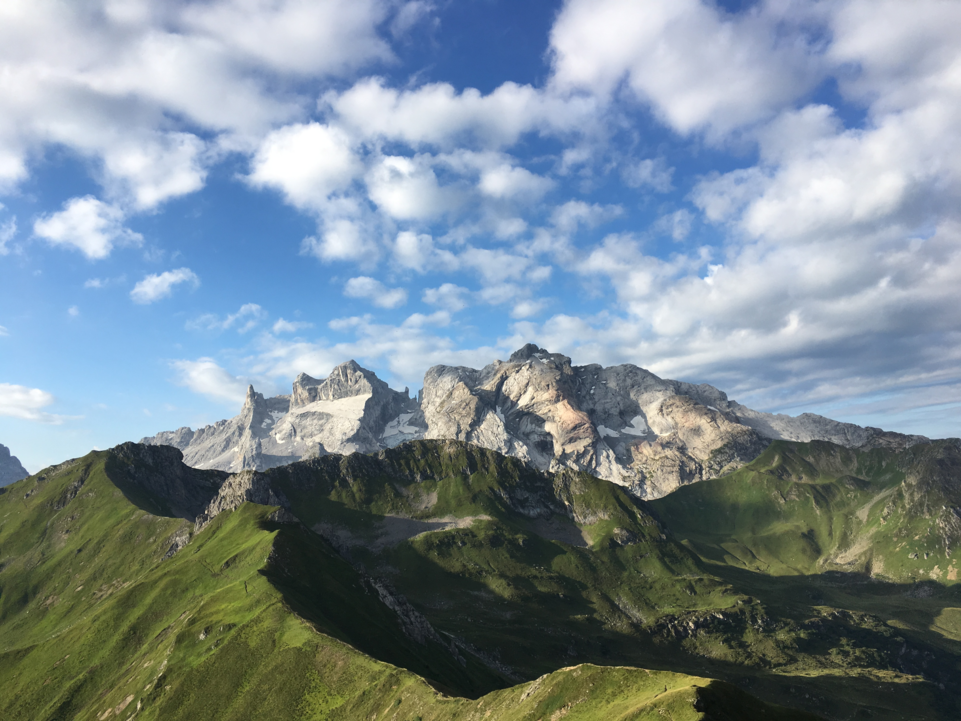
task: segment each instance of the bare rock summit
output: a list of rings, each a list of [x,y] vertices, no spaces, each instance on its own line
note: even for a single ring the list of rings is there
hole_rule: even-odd
[[[850,448],[906,447],[929,439],[843,423],[809,413],[796,417],[755,411],[727,398],[725,393],[712,386],[663,379],[638,366],[627,364],[605,368],[596,364],[573,366],[569,357],[528,344],[503,361],[497,361],[480,369],[436,365],[427,371],[419,400],[398,392],[352,360],[338,366],[322,381],[301,373],[294,382],[291,395],[265,399],[251,387],[239,416],[195,431],[185,428],[144,439],[144,443],[173,445],[182,450],[187,465],[231,471],[263,470],[307,457],[332,453],[373,452],[419,438],[464,441],[524,460],[541,470],[576,469],[625,486],[642,499],[660,498],[680,486],[723,475],[755,459],[772,440],[827,440]]]
[[[240,414],[231,419],[218,422],[195,431],[183,428],[142,439],[141,443],[176,446],[184,453],[184,462],[193,467],[224,470],[234,473],[244,470],[264,470],[305,458],[330,453],[344,454],[376,451],[422,435],[423,426],[411,426],[420,416],[416,400],[391,388],[374,374],[351,360],[336,367],[326,379],[319,380],[302,373],[294,381],[291,395],[266,398],[250,386]]]
[[[22,465],[18,458],[12,455],[10,450],[5,446],[0,443],[0,488],[23,479],[30,475]]]

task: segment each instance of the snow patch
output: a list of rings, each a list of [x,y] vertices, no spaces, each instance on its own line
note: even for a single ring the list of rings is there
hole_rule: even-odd
[[[650,431],[644,418],[645,417],[640,415],[633,418],[629,426],[622,429],[619,433],[636,436],[646,436]]]
[[[620,433],[606,427],[602,425],[598,425],[597,428],[599,434],[602,438],[607,437],[619,437]]]
[[[405,413],[400,415],[395,419],[388,423],[381,437],[386,438],[400,434],[416,434],[420,432],[419,428],[412,426],[406,424],[413,417],[414,413]]]
[[[716,412],[720,412],[719,409],[716,408],[712,406],[708,405],[707,408]]]
[[[502,423],[505,423],[505,417],[500,406],[496,406],[495,409],[495,413]]]

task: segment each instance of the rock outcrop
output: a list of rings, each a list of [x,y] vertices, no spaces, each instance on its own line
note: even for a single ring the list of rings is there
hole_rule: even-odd
[[[22,465],[17,457],[11,455],[11,451],[5,446],[0,443],[0,488],[23,479],[30,475]]]
[[[427,372],[421,408],[428,428],[425,438],[453,438],[467,441],[524,459],[543,470],[576,469],[629,487],[637,495],[646,499],[662,497],[679,486],[722,475],[756,458],[772,440],[826,440],[851,447],[905,447],[928,439],[918,436],[906,436],[839,422],[811,414],[794,417],[756,412],[728,399],[724,392],[706,384],[699,385],[662,379],[644,369],[628,364],[606,368],[599,365],[572,366],[569,358],[528,344],[513,354],[507,362],[497,361],[480,370],[436,365]]]
[[[795,417],[757,412],[727,398],[725,393],[712,386],[663,379],[642,368],[628,364],[605,368],[596,364],[573,366],[569,358],[529,344],[512,354],[507,362],[497,361],[479,370],[465,367],[435,366],[427,372],[419,401],[392,390],[371,372],[350,361],[335,368],[325,380],[301,374],[294,382],[291,395],[266,399],[251,387],[239,416],[196,431],[185,428],[144,439],[143,443],[168,444],[181,449],[188,465],[230,471],[261,470],[328,453],[373,452],[419,438],[467,441],[523,460],[546,472],[572,468],[627,486],[642,499],[659,498],[680,486],[722,475],[756,458],[772,440],[825,440],[852,448],[905,447],[928,440],[839,422],[809,413]]]
[[[234,473],[244,470],[264,470],[305,458],[332,453],[372,452],[421,436],[425,430],[416,399],[391,389],[372,372],[363,368],[352,360],[335,367],[327,379],[319,380],[302,373],[294,381],[291,395],[266,398],[250,386],[240,414],[232,419],[221,421],[195,431],[183,428],[142,439],[142,443],[154,445],[171,445],[181,450],[188,465],[199,468],[218,469]]]

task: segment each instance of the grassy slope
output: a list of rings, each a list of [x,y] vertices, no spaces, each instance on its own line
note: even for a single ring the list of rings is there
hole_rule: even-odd
[[[0,680],[0,716],[6,719],[208,718],[245,719],[395,718],[399,719],[514,718],[630,718],[719,719],[804,718],[768,707],[729,685],[680,674],[583,666],[559,671],[530,684],[498,691],[473,701],[442,696],[415,674],[367,656],[318,628],[363,644],[378,640],[377,651],[444,670],[437,657],[425,660],[391,636],[383,607],[354,593],[348,566],[326,549],[302,542],[299,528],[269,523],[270,508],[249,504],[219,517],[175,556],[161,561],[173,535],[183,530],[183,521],[147,514],[118,490],[103,470],[107,454],[92,454],[81,461],[13,485],[0,498]],[[329,591],[323,603],[302,577],[305,563],[317,567],[314,581]],[[288,600],[300,593],[311,622],[293,613]]]
[[[960,541],[956,510],[961,504],[961,455],[953,443],[934,443],[899,453],[881,449],[859,452],[820,442],[808,444],[777,442],[752,463],[729,476],[689,486],[650,504],[673,533],[708,563],[708,568],[796,628],[784,646],[792,662],[784,668],[806,675],[832,670],[812,668],[799,654],[823,648],[836,666],[835,673],[850,673],[875,651],[871,665],[948,684],[946,694],[935,685],[923,694],[928,702],[915,701],[914,694],[876,693],[875,704],[907,719],[930,703],[943,718],[953,718],[961,709],[937,705],[946,699],[957,701],[957,684],[961,663],[961,584],[957,584],[955,548]]]
[[[810,601],[811,583],[779,593],[777,582],[763,594],[757,581],[770,581],[769,575],[730,575],[728,566],[703,566],[665,533],[644,504],[612,484],[569,472],[548,478],[496,453],[455,443],[411,443],[373,457],[324,458],[267,472],[276,486],[284,491],[298,516],[336,539],[353,561],[390,580],[440,630],[458,637],[527,678],[571,662],[618,663],[719,677],[745,684],[768,699],[787,699],[838,719],[864,711],[881,718],[951,718],[957,709],[946,706],[936,683],[953,681],[959,648],[932,648],[926,636],[906,636],[866,608]],[[393,516],[423,520],[474,517],[469,527],[436,530],[378,548]],[[556,508],[550,524],[579,532],[592,541],[587,548],[544,537],[544,519],[527,519],[523,510],[529,505]],[[567,518],[566,503],[578,522]],[[879,607],[892,599],[877,598]]]
[[[961,500],[961,484],[950,485],[931,480],[939,465],[961,472],[958,449],[953,444],[927,445],[900,454],[882,449],[859,452],[826,443],[800,444],[777,442],[751,464],[721,479],[686,487],[653,504],[677,536],[686,539],[701,556],[718,562],[776,575],[817,573],[829,570],[864,572],[892,581],[907,582],[928,578],[950,583],[958,580],[957,560],[949,555],[953,544],[960,543],[955,507]]]

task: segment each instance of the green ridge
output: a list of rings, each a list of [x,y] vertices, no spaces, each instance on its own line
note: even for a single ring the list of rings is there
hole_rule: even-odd
[[[363,587],[363,577],[305,529],[271,522],[272,508],[248,503],[218,517],[172,556],[164,558],[175,538],[191,531],[182,519],[154,515],[137,506],[157,502],[120,489],[110,480],[110,453],[96,453],[15,484],[0,496],[0,682],[0,717],[7,719],[209,718],[250,719],[390,718],[394,719],[541,718],[801,719],[810,717],[770,707],[725,683],[667,671],[579,666],[472,700],[442,694],[436,686],[494,682],[474,659],[456,662],[440,648],[409,641],[387,608]],[[435,675],[434,688],[408,669],[419,666]],[[384,662],[390,655],[406,668]],[[377,658],[355,649],[366,645]]]

